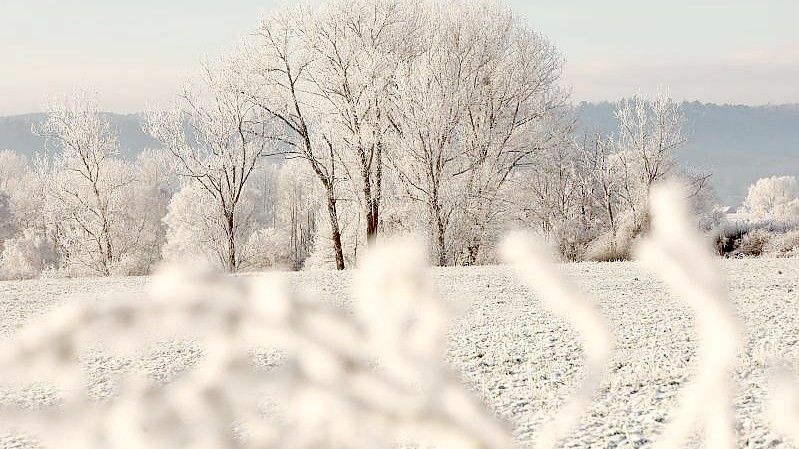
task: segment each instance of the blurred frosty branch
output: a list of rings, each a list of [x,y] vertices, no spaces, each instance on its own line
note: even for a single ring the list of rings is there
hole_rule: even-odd
[[[691,226],[691,218],[686,205],[680,200],[685,193],[677,187],[666,185],[654,189],[650,197],[652,220],[651,236],[638,247],[638,258],[669,285],[674,292],[687,301],[694,311],[699,342],[697,353],[699,360],[696,377],[686,389],[681,402],[662,438],[654,446],[660,449],[679,447],[683,445],[698,420],[704,420],[706,448],[714,449],[731,448],[737,446],[733,428],[732,405],[729,387],[731,371],[735,365],[739,342],[738,324],[727,298],[725,286],[708,245]]]
[[[551,422],[539,431],[537,447],[544,449],[554,448],[577,423],[582,413],[587,407],[594,392],[601,382],[601,374],[612,349],[612,337],[599,313],[572,288],[555,265],[549,262],[549,258],[545,250],[532,244],[532,239],[521,234],[515,234],[507,238],[503,248],[506,260],[514,265],[527,285],[539,294],[545,307],[561,318],[571,321],[575,328],[582,333],[586,356],[587,377],[574,395],[558,412]]]
[[[375,249],[356,283],[355,317],[286,295],[275,279],[241,279],[173,272],[158,277],[150,298],[75,306],[56,312],[25,332],[0,355],[4,382],[29,383],[34,379],[51,383],[61,394],[58,406],[36,410],[2,409],[1,427],[23,430],[40,438],[44,446],[81,448],[102,447],[154,448],[159,447],[377,447],[399,441],[447,447],[510,448],[510,436],[468,392],[442,362],[448,316],[442,303],[433,294],[420,246],[402,242]],[[114,354],[128,354],[144,337],[188,335],[201,341],[205,355],[200,365],[163,386],[136,372],[124,373],[118,397],[108,401],[91,401],[84,392],[79,354],[100,339]],[[266,373],[252,363],[252,350],[262,347],[284,351],[286,360],[280,368]],[[266,397],[280,403],[280,420],[258,412]],[[244,431],[233,432],[234,422]]]

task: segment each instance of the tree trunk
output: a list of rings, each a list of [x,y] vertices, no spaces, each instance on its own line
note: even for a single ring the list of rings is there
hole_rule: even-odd
[[[371,224],[372,237],[376,237],[378,230],[379,222],[379,214],[380,204],[382,200],[382,176],[383,164],[382,160],[383,144],[381,138],[376,145],[376,152],[375,157],[376,161],[375,174],[375,192],[373,192]],[[375,239],[373,238],[367,241],[371,242]]]
[[[437,203],[432,206],[433,224],[436,231],[436,236],[435,241],[437,257],[437,266],[447,266],[445,239],[445,234],[446,226],[441,211],[441,207]]]
[[[445,243],[445,228],[439,217],[437,239],[438,263],[438,266],[447,266]]]
[[[614,236],[616,232],[616,226],[613,208],[612,202],[609,199],[607,202],[607,211],[608,217],[612,232],[613,232]]]
[[[478,256],[481,244],[476,241],[467,246],[467,255],[466,266],[472,266],[476,265],[477,261],[477,256]]]
[[[382,144],[378,143],[375,151],[376,161],[374,185],[372,180],[370,163],[363,150],[361,150],[361,177],[363,184],[363,189],[366,223],[366,229],[367,245],[373,244],[378,231],[379,219],[379,210],[381,198],[382,182]]]
[[[366,235],[368,244],[371,244],[377,230],[377,205],[374,198],[372,196],[370,175],[368,169],[365,158],[362,155],[361,168],[361,177],[363,184],[363,189],[366,223]]]
[[[234,213],[231,211],[224,211],[225,219],[225,229],[227,240],[227,256],[226,267],[227,271],[232,273],[237,270],[237,264],[235,234],[235,228]]]
[[[110,229],[110,225],[108,219],[108,211],[107,204],[104,203],[101,197],[96,179],[92,184],[93,191],[98,208],[101,220],[101,229],[103,245],[100,245],[101,256],[103,259],[103,272],[104,276],[110,276],[111,272],[111,264],[113,261],[113,252]]]
[[[104,214],[102,228],[103,236],[105,243],[105,255],[104,253],[105,260],[104,265],[105,275],[108,276],[111,274],[110,268],[113,261],[113,251],[110,233],[110,226],[107,219]]]
[[[327,204],[329,215],[329,219],[331,227],[331,234],[332,238],[337,270],[344,270],[345,266],[341,239],[341,235],[338,220],[336,205],[336,201],[332,187],[327,187]]]
[[[367,203],[366,218],[366,229],[367,241],[370,246],[373,243],[377,234],[379,221],[379,205],[376,199],[372,199]]]

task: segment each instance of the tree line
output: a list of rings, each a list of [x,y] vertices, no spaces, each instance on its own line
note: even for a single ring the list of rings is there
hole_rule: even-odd
[[[203,65],[200,80],[185,87],[171,107],[147,113],[144,129],[162,145],[129,162],[120,158],[118,137],[90,95],[81,94],[51,103],[45,122],[34,131],[47,138],[48,147],[30,162],[10,151],[1,153],[0,206],[3,274],[7,277],[29,277],[51,272],[72,275],[145,274],[162,260],[201,260],[228,271],[276,268],[344,268],[356,266],[359,254],[375,240],[391,234],[416,233],[427,239],[435,265],[469,265],[495,262],[495,244],[502,233],[518,227],[537,229],[569,260],[613,260],[626,258],[632,241],[647,228],[646,203],[650,187],[666,178],[685,181],[704,219],[714,218],[706,176],[688,173],[676,164],[673,153],[685,142],[679,105],[665,96],[628,98],[617,105],[618,130],[611,135],[575,137],[576,114],[562,79],[564,60],[552,43],[515,16],[509,6],[495,1],[437,2],[430,0],[331,0],[316,8],[290,7],[265,17],[238,49]]]

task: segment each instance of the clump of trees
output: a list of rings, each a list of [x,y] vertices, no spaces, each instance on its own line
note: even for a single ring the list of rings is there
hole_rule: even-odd
[[[559,85],[561,61],[552,44],[520,23],[507,7],[491,2],[461,3],[362,0],[354,2],[331,1],[315,12],[296,7],[262,21],[253,43],[232,59],[241,76],[241,89],[280,132],[270,138],[280,144],[277,152],[285,158],[304,160],[320,186],[324,208],[312,260],[322,265],[329,260],[339,269],[355,262],[358,251],[387,230],[385,215],[395,216],[392,231],[427,231],[437,264],[474,263],[499,208],[510,175],[548,145],[563,140],[565,125],[558,121],[566,107],[566,96]],[[394,214],[422,216],[423,228],[412,221]],[[470,231],[470,243],[463,246],[459,235]]]
[[[760,179],[750,186],[742,207],[720,226],[717,232],[717,246],[720,254],[737,257],[759,256],[763,255],[776,256],[799,256],[799,189],[795,176],[774,176]]]
[[[0,153],[7,165],[25,168],[0,172],[0,236],[5,243],[2,259],[4,277],[25,277],[47,272],[69,275],[146,274],[159,260],[203,260],[226,271],[353,267],[366,247],[383,236],[411,232],[426,237],[436,265],[467,265],[495,262],[497,237],[513,228],[532,228],[546,234],[568,260],[627,258],[631,242],[648,228],[647,199],[650,187],[665,179],[683,179],[700,209],[709,210],[706,178],[689,174],[678,167],[673,154],[685,142],[679,105],[662,95],[651,100],[638,96],[618,103],[618,132],[578,140],[573,132],[576,115],[561,81],[563,61],[553,44],[516,18],[509,7],[493,1],[445,2],[406,0],[331,0],[318,8],[290,7],[265,18],[239,50],[204,66],[200,82],[185,89],[170,108],[146,114],[143,128],[162,145],[133,161],[120,159],[117,135],[90,96],[82,95],[53,104],[38,132],[48,138],[48,148],[34,161],[24,161],[13,153]]]
[[[153,173],[154,165],[160,154],[156,151],[143,152],[134,162],[120,159],[118,139],[107,118],[97,110],[96,104],[90,96],[81,94],[73,97],[53,102],[48,108],[46,121],[33,130],[46,138],[48,147],[33,161],[24,161],[11,153],[3,153],[19,167],[3,175],[3,197],[8,207],[3,219],[6,236],[1,262],[5,277],[31,277],[50,270],[69,276],[96,275],[135,275],[148,273],[159,258],[157,253],[163,233],[161,219],[171,192],[162,189],[169,184],[167,172]]]
[[[792,176],[775,176],[760,179],[749,187],[741,212],[752,219],[771,220],[779,222],[792,223],[799,221],[799,189],[796,178]]]
[[[707,175],[693,173],[679,166],[674,155],[686,141],[683,129],[684,119],[679,105],[661,92],[652,99],[641,95],[620,101],[616,108],[617,129],[608,135],[595,134],[563,144],[539,155],[535,162],[517,174],[514,200],[524,225],[545,233],[567,260],[624,260],[629,258],[633,241],[649,229],[648,200],[652,187],[666,180],[675,180],[684,184],[703,226],[710,229],[718,218]]]

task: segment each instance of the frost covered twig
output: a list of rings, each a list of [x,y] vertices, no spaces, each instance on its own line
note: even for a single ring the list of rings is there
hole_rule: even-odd
[[[582,335],[585,349],[587,376],[577,391],[557,413],[550,423],[538,430],[537,447],[544,449],[554,448],[577,423],[583,411],[587,408],[593,394],[601,382],[601,375],[612,349],[612,338],[600,314],[591,304],[580,297],[564,278],[542,248],[534,246],[534,240],[522,234],[513,234],[505,241],[503,251],[506,260],[514,265],[527,285],[539,294],[544,305],[553,313],[563,319],[570,321]]]
[[[799,387],[794,379],[786,372],[781,372],[774,376],[770,384],[772,390],[770,395],[766,418],[770,421],[776,431],[790,439],[792,443],[799,444]]]
[[[713,449],[727,449],[735,447],[731,399],[729,388],[731,370],[735,364],[739,343],[738,323],[727,299],[726,289],[710,250],[696,230],[692,228],[692,221],[684,201],[682,189],[669,185],[654,188],[650,198],[652,221],[651,235],[638,246],[637,257],[666,283],[694,309],[696,326],[699,341],[697,351],[699,362],[696,377],[686,389],[679,407],[660,440],[654,446],[659,449],[682,447],[697,421],[703,418],[705,426],[706,447]]]
[[[434,296],[420,247],[405,242],[374,250],[358,277],[355,316],[287,295],[273,278],[250,279],[172,273],[157,280],[150,298],[77,305],[54,314],[28,329],[12,344],[0,351],[3,383],[27,384],[32,378],[49,382],[61,392],[59,404],[34,411],[8,407],[0,410],[1,430],[21,430],[38,437],[46,447],[80,448],[107,447],[143,448],[306,447],[391,447],[395,442],[418,443],[440,447],[511,448],[510,433],[463,387],[443,363],[445,333],[448,317],[444,305]],[[99,341],[108,353],[130,355],[146,339],[188,335],[202,343],[203,361],[164,386],[131,369],[121,375],[119,396],[107,401],[91,401],[85,393],[79,361],[81,352]],[[268,373],[254,365],[251,353],[258,348],[284,351],[284,364]],[[277,412],[264,415],[262,404],[269,397],[278,403]]]

